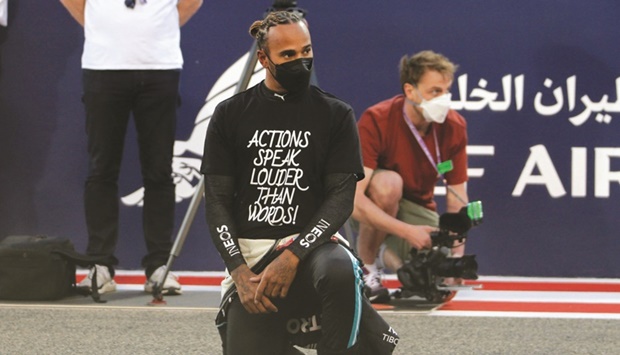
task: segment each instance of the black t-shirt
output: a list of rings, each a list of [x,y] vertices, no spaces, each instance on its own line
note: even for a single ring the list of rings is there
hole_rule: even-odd
[[[202,174],[231,176],[235,178],[236,193],[234,198],[233,213],[238,237],[252,239],[276,239],[300,232],[322,203],[324,198],[323,176],[332,173],[349,173],[363,175],[355,117],[352,108],[346,103],[314,86],[296,97],[280,96],[267,89],[263,82],[218,104],[211,119],[207,133],[201,170]]]

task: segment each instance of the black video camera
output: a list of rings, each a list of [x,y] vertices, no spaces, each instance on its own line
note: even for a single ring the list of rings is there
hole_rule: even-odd
[[[405,297],[418,296],[423,297],[432,302],[444,302],[452,293],[450,288],[443,284],[443,278],[457,278],[473,280],[478,278],[477,271],[478,265],[474,255],[465,255],[461,257],[451,257],[451,249],[455,243],[465,243],[469,229],[482,223],[482,205],[480,201],[475,201],[462,208],[458,213],[445,213],[440,216],[439,225],[439,231],[431,233],[432,247],[430,251],[419,251],[412,248],[410,252],[411,259],[397,270],[397,275],[402,287],[397,297]]]

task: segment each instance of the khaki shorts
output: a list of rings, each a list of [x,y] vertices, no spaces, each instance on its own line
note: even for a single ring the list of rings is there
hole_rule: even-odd
[[[412,225],[426,225],[436,227],[439,225],[439,216],[436,212],[423,207],[406,199],[402,199],[399,203],[399,210],[396,217],[399,220]],[[388,235],[384,243],[385,247],[391,250],[403,261],[409,260],[409,254],[411,247],[408,242],[401,238],[394,235]],[[359,222],[351,217],[349,220],[349,226],[351,227],[351,231],[355,236],[359,231]],[[351,236],[348,237],[351,241]]]
[[[439,226],[439,216],[437,212],[428,209],[410,201],[402,198],[399,204],[399,210],[397,215],[397,219],[406,223],[413,225],[427,225],[435,227]],[[410,244],[405,240],[399,237],[392,235],[388,235],[384,244],[404,261],[409,259],[409,252],[411,248]]]

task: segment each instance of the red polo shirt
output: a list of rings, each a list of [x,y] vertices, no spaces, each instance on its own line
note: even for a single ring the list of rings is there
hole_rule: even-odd
[[[436,204],[434,200],[434,187],[439,179],[436,171],[403,118],[403,107],[405,100],[403,95],[398,95],[390,99],[378,103],[372,106],[365,111],[358,122],[358,126],[362,150],[363,166],[372,169],[385,169],[394,171],[400,174],[404,182],[403,198],[432,210],[436,210]],[[439,144],[440,161],[452,160],[453,170],[444,175],[449,185],[457,185],[467,181],[467,160],[466,149],[467,141],[466,122],[464,118],[454,110],[450,110],[445,122],[441,124],[433,123],[430,131],[422,138],[432,156],[434,166],[437,162],[435,144]],[[434,129],[438,143],[435,142]]]

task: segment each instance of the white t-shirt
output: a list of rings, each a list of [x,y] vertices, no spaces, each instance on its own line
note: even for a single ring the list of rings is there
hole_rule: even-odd
[[[137,70],[178,69],[182,68],[183,61],[180,45],[180,38],[179,17],[177,7],[178,0],[136,0],[134,9],[125,6],[124,0],[86,0],[85,15],[85,36],[84,49],[82,57],[82,68],[98,70]]]

